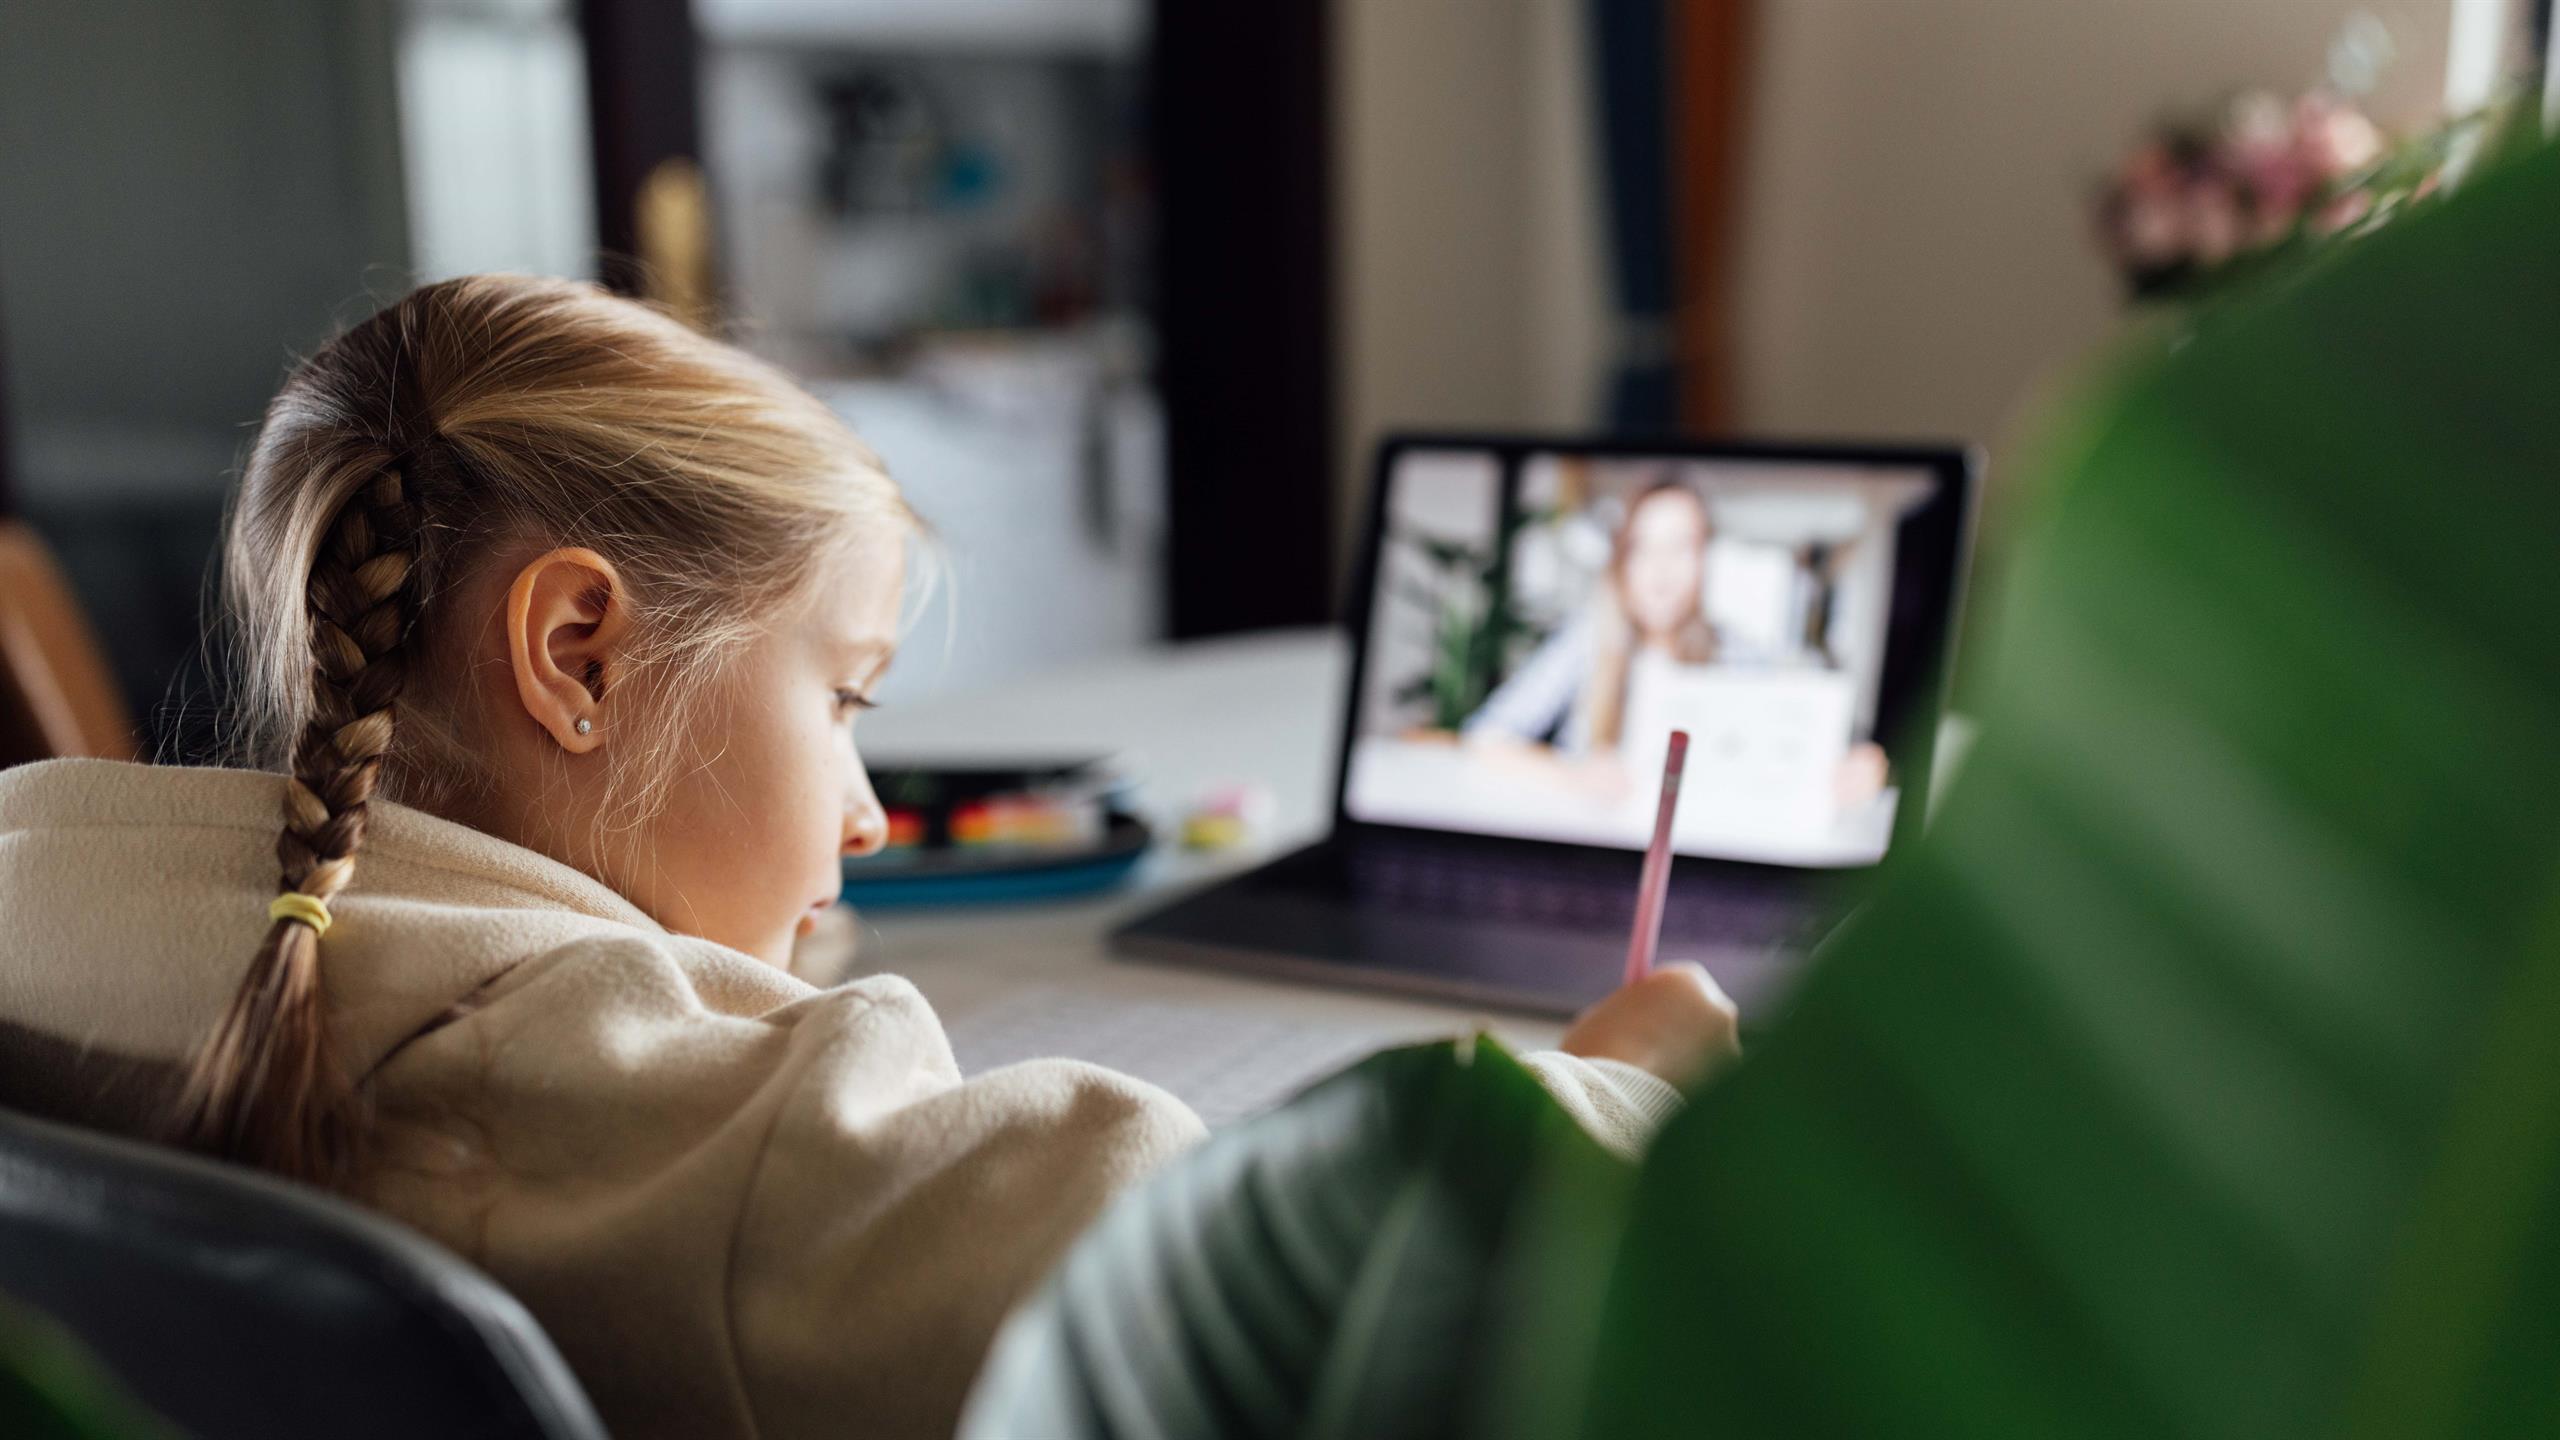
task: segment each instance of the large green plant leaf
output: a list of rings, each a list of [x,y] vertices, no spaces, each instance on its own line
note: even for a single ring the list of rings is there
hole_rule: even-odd
[[[2085,420],[1997,673],[1982,738],[1929,839],[1818,967],[1785,1026],[1662,1137],[1639,1184],[1578,1424],[1588,1435],[2515,1435],[2560,1433],[2560,153],[2541,151],[2229,311]]]
[[[1451,1434],[1470,1417],[1459,1400],[1500,1356],[1493,1313],[1518,1306],[1523,1288],[1553,1281],[1595,1287],[1601,1268],[1572,1262],[1563,1276],[1507,1268],[1505,1254],[1554,1254],[1510,1243],[1518,1228],[1604,1205],[1628,1171],[1584,1135],[1522,1066],[1489,1038],[1386,1051],[1322,1083],[1288,1105],[1226,1132],[1120,1201],[1073,1251],[1043,1292],[1008,1325],[973,1396],[963,1433],[971,1437],[1337,1436],[1388,1437]]]
[[[43,1315],[0,1296],[0,1435],[15,1440],[169,1440],[176,1432],[133,1400],[76,1338]]]

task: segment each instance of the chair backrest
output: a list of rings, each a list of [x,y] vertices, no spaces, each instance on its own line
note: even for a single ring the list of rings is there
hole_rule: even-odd
[[[133,722],[80,606],[40,537],[22,522],[0,520],[0,765],[65,756],[131,759],[135,752]]]
[[[407,1228],[301,1185],[154,1146],[0,1111],[0,1292],[51,1317],[78,1338],[133,1396],[190,1434],[208,1436],[504,1437],[510,1440],[603,1440],[604,1431],[584,1393],[531,1315],[483,1274]]]

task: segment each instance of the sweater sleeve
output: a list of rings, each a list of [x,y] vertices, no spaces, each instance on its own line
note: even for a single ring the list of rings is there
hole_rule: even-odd
[[[1536,1051],[1522,1057],[1524,1063],[1566,1111],[1603,1145],[1629,1159],[1639,1158],[1657,1130],[1682,1106],[1682,1096],[1675,1086],[1639,1067],[1615,1059],[1590,1059],[1555,1051]]]
[[[1031,1060],[960,1081],[943,1032],[920,996],[901,978],[859,981],[871,998],[854,1025],[817,1043],[811,1082],[797,1085],[781,1109],[741,1211],[733,1264],[732,1314],[762,1434],[949,1434],[996,1330],[1113,1197],[1205,1134],[1199,1119],[1177,1099],[1132,1077],[1075,1061]]]
[[[819,992],[739,956],[639,940],[577,944],[518,967],[474,1009],[403,1048],[368,1083],[386,1123],[367,1198],[463,1251],[516,1293],[554,1335],[617,1436],[947,1435],[999,1321],[1118,1191],[1202,1137],[1200,1121],[1174,1097],[1125,1075],[1066,1061],[1029,1062],[962,1081],[935,1015],[907,981],[885,975]]]

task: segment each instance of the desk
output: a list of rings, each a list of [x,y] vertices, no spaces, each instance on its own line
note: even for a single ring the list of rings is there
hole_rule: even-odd
[[[866,715],[857,733],[865,759],[876,764],[1120,754],[1141,782],[1136,804],[1163,836],[1175,834],[1183,808],[1209,786],[1250,779],[1268,784],[1276,802],[1274,820],[1251,847],[1214,855],[1191,854],[1167,844],[1146,859],[1127,888],[1108,896],[1065,902],[944,910],[884,910],[859,916],[860,941],[849,962],[816,955],[803,967],[820,979],[885,972],[907,976],[957,1034],[989,1009],[1061,992],[1106,1004],[1170,1005],[1334,1032],[1372,1047],[1484,1026],[1518,1049],[1552,1048],[1563,1028],[1553,1021],[1217,973],[1120,961],[1105,954],[1108,930],[1180,889],[1205,883],[1319,838],[1330,824],[1333,755],[1348,670],[1348,644],[1332,631],[1269,634],[1159,649]],[[1151,1078],[1145,1065],[1102,1053],[1090,1056]],[[1201,1097],[1172,1082],[1167,1086],[1198,1105]]]

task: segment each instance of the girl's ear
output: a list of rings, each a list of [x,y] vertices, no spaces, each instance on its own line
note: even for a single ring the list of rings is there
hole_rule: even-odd
[[[602,556],[581,546],[550,550],[527,563],[513,580],[507,595],[506,641],[517,694],[530,717],[571,754],[586,754],[603,745],[610,728],[606,719],[606,698],[617,679],[630,624],[629,596],[612,564]]]

